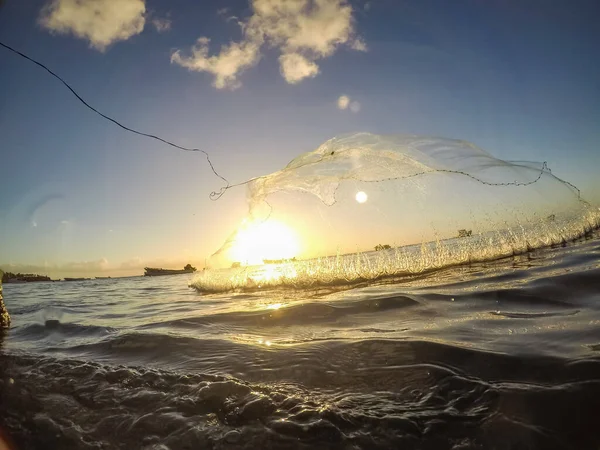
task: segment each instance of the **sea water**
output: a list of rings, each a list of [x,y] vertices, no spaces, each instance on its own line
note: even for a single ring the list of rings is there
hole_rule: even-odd
[[[600,441],[600,236],[597,231],[578,241],[489,262],[468,263],[439,270],[349,284],[280,287],[208,294],[190,287],[193,276],[115,278],[74,282],[5,284],[4,298],[12,317],[12,327],[4,333],[0,347],[0,424],[4,436],[18,449],[462,449],[599,449]]]

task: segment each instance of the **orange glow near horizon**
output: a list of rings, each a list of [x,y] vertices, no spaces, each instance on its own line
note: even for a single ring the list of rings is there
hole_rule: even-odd
[[[263,260],[272,260],[287,259],[296,257],[300,250],[300,242],[295,232],[288,226],[278,221],[273,220],[269,220],[264,222],[243,223],[238,231],[230,252],[231,259],[245,265],[254,265],[263,264]]]

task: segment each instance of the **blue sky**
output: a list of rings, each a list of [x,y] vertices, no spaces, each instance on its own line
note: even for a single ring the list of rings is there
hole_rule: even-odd
[[[0,9],[0,40],[47,65],[67,80],[89,103],[127,125],[209,153],[218,171],[234,183],[278,170],[302,152],[310,151],[332,136],[354,131],[427,134],[469,140],[502,159],[546,161],[556,174],[578,185],[587,199],[599,202],[600,132],[600,62],[597,56],[599,5],[594,1],[437,1],[249,0],[223,1],[103,0],[80,2],[65,0],[8,1]],[[76,273],[135,274],[145,265],[182,265],[189,261],[200,265],[229,235],[247,211],[245,188],[233,189],[215,203],[207,195],[221,186],[201,154],[185,153],[121,130],[84,108],[57,80],[29,62],[0,47],[0,265],[6,270],[30,270],[63,276]]]

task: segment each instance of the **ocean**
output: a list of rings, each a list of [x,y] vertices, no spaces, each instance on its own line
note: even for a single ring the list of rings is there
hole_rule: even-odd
[[[202,293],[190,286],[195,276],[113,278],[72,282],[5,284],[4,299],[12,317],[12,327],[3,333],[0,348],[0,426],[4,437],[14,449],[455,449],[600,449],[600,234],[595,231],[578,240],[493,261],[474,262],[401,277],[381,277],[373,281],[295,286],[256,287],[247,291]]]

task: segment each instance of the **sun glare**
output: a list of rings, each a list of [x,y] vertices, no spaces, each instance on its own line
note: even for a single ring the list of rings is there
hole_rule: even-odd
[[[358,193],[357,191],[355,198],[358,203],[364,203],[366,202],[368,198],[367,194],[363,191],[359,191]]]
[[[293,258],[298,254],[300,247],[298,238],[292,229],[280,222],[272,220],[264,222],[255,222],[243,224],[238,231],[230,253],[231,259],[244,265],[253,265],[262,264],[266,260],[280,260]]]

